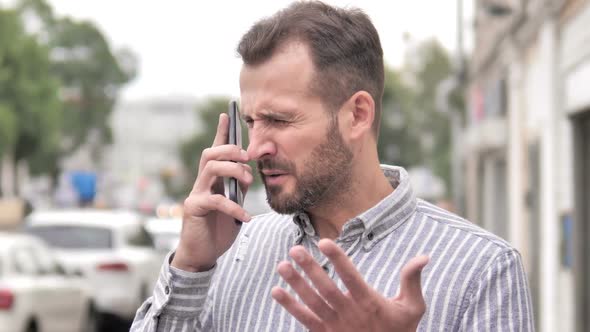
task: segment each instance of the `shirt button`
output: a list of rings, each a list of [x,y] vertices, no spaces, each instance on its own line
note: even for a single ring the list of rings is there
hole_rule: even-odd
[[[165,287],[164,291],[167,296],[170,292],[170,290],[169,286],[165,286]]]
[[[374,234],[375,233],[371,232],[367,234],[367,238],[369,241],[373,240],[374,236]]]

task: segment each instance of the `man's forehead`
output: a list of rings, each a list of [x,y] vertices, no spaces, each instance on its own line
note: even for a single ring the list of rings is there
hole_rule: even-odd
[[[302,103],[310,102],[311,94],[310,86],[314,75],[314,67],[305,44],[298,41],[292,41],[279,47],[270,58],[261,63],[252,65],[243,64],[240,74],[240,87],[241,97],[240,102],[243,116],[250,116],[254,113],[264,112],[271,113],[288,113],[300,111],[303,107]]]
[[[239,110],[241,116],[251,116],[255,113],[270,114],[283,114],[285,115],[297,112],[299,109],[299,103],[295,100],[289,100],[286,98],[275,98],[264,101],[249,100],[243,97],[240,101],[240,105]]]
[[[273,86],[283,83],[291,86],[300,81],[308,83],[315,73],[315,67],[307,49],[303,44],[299,43],[293,44],[293,43],[288,46],[282,47],[277,51],[275,51],[271,57],[262,62],[254,64],[248,64],[244,63],[241,68],[239,78],[240,84],[240,88],[248,87],[254,84],[269,84]]]

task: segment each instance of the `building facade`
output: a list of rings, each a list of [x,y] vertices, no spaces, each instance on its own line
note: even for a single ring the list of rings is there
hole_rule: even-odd
[[[590,245],[586,243],[590,233],[590,0],[508,0],[484,1],[476,1],[475,47],[470,63],[468,94],[469,116],[464,132],[463,165],[465,169],[466,213],[468,217],[513,243],[523,255],[532,291],[537,327],[539,331],[587,331],[590,327]]]
[[[566,150],[569,154],[566,160],[571,163],[568,168],[570,178],[573,171],[573,187],[571,192],[573,196],[574,246],[574,266],[576,322],[579,331],[586,330],[590,327],[590,246],[588,242],[590,238],[590,27],[590,1],[568,1],[560,17],[561,31],[560,60],[558,70],[562,77],[560,89],[562,122],[569,139],[566,143],[574,145]]]

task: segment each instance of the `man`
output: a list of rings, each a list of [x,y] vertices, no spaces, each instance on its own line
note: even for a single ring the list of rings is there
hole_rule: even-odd
[[[238,50],[244,62],[240,77],[242,117],[247,124],[250,143],[246,152],[227,144],[228,117],[221,114],[214,145],[202,153],[198,175],[191,193],[185,201],[183,227],[178,249],[165,261],[154,295],[138,309],[132,331],[385,331],[532,330],[532,316],[526,279],[519,254],[504,241],[458,217],[414,197],[407,174],[401,167],[380,166],[376,148],[383,90],[384,68],[379,37],[369,18],[361,11],[334,8],[319,2],[299,2],[254,25],[242,38]],[[223,196],[223,177],[236,177],[245,191],[252,182],[252,170],[244,163],[255,159],[266,189],[269,204],[276,212],[251,218],[244,209]],[[233,219],[244,221],[240,228]]]

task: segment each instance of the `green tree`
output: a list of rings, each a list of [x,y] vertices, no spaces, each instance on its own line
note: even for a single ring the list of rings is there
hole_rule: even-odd
[[[381,162],[387,164],[392,164],[404,167],[420,164],[423,160],[423,153],[419,138],[417,119],[414,109],[415,93],[409,85],[404,82],[400,73],[390,68],[386,68],[385,75],[385,81],[380,131],[378,145],[378,150]]]
[[[0,11],[0,158],[13,165],[24,160],[33,174],[46,174],[57,175],[59,158],[72,152],[87,140],[92,132],[97,139],[93,154],[98,161],[101,145],[111,142],[111,132],[107,121],[116,101],[119,89],[135,76],[137,60],[131,51],[125,49],[113,52],[100,30],[90,22],[57,17],[46,0],[22,0],[17,2],[14,9]]]
[[[53,171],[55,164],[51,161],[56,159],[59,150],[60,136],[61,107],[58,95],[58,82],[50,73],[49,49],[38,42],[36,38],[27,34],[24,29],[17,13],[13,10],[0,10],[0,156],[16,163],[22,160],[43,160],[43,163],[35,163],[31,165],[31,170],[36,173]]]
[[[91,132],[96,134],[100,143],[107,144],[112,141],[112,134],[107,121],[116,101],[120,88],[136,75],[137,59],[129,49],[122,49],[114,52],[103,34],[92,22],[65,17],[56,17],[51,7],[45,0],[20,0],[17,7],[22,17],[35,18],[40,28],[37,35],[50,50],[51,72],[59,81],[64,114],[62,128],[64,139],[62,146],[64,155],[71,152],[87,141]],[[100,151],[93,151],[97,159]]]
[[[417,44],[409,50],[403,67],[398,70],[386,69],[382,121],[378,147],[380,158],[383,163],[393,164],[408,167],[423,165],[429,168],[444,181],[447,189],[451,188],[451,140],[450,125],[448,115],[438,111],[436,107],[436,96],[438,85],[452,73],[451,61],[445,49],[435,40],[427,40]],[[462,109],[463,105],[459,102],[461,91],[456,91],[452,103],[458,109]]]
[[[112,139],[108,118],[115,104],[118,90],[132,77],[124,70],[113,53],[101,32],[90,22],[78,22],[66,17],[57,21],[50,44],[52,51],[52,72],[61,82],[64,99],[64,122],[63,127],[64,133],[69,140],[68,152],[75,149],[87,139],[89,132],[94,129],[99,135],[99,139],[105,143],[110,143]]]
[[[448,115],[443,113],[436,109],[436,94],[439,84],[452,73],[452,65],[447,52],[436,40],[428,40],[419,44],[416,50],[417,66],[415,70],[415,76],[418,83],[416,91],[415,111],[420,114],[419,126],[425,149],[425,164],[431,168],[436,175],[443,179],[448,193],[451,186],[451,142],[450,123]]]

